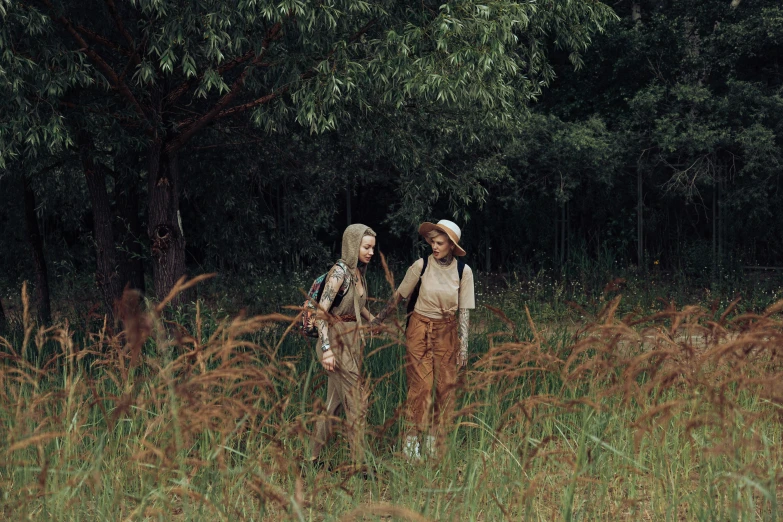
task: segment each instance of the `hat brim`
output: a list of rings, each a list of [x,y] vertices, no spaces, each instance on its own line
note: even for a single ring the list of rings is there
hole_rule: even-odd
[[[431,222],[425,222],[420,225],[418,232],[427,242],[431,244],[429,238],[427,238],[427,234],[433,230],[436,230],[448,236],[449,238],[455,246],[454,251],[454,256],[465,256],[466,252],[459,244],[459,239],[451,229]]]

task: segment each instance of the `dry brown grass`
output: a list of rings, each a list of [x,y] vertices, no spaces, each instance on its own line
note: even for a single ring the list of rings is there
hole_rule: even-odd
[[[279,357],[280,346],[298,317],[278,314],[228,319],[205,336],[200,309],[196,307],[192,329],[164,320],[165,302],[146,310],[136,294],[126,292],[120,307],[123,329],[115,334],[106,326],[78,346],[68,324],[35,331],[25,296],[24,329],[20,345],[1,338],[0,420],[3,439],[0,457],[1,512],[6,519],[173,519],[379,519],[383,520],[569,518],[652,520],[668,513],[682,520],[697,518],[696,506],[727,515],[733,509],[765,516],[776,512],[781,413],[783,409],[783,342],[782,301],[760,314],[732,316],[729,309],[719,318],[699,307],[671,308],[649,317],[616,318],[618,297],[593,322],[573,333],[573,342],[555,347],[528,314],[525,323],[518,323],[496,310],[498,332],[489,334],[489,348],[462,377],[460,408],[453,421],[458,424],[442,461],[413,467],[388,450],[395,442],[400,400],[387,398],[392,372],[374,380],[373,400],[392,406],[370,438],[380,474],[367,483],[347,471],[299,474],[302,457],[315,416],[312,397],[300,394],[306,381],[296,360]],[[259,336],[270,324],[289,325],[281,337]],[[677,503],[674,491],[685,490],[697,500]],[[180,281],[170,297],[199,281]],[[367,357],[384,357],[392,341]]]

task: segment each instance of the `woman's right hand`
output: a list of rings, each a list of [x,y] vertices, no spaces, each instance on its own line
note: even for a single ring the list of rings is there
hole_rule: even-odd
[[[323,353],[321,360],[321,363],[325,370],[329,372],[334,371],[336,367],[336,360],[333,351],[330,349]]]

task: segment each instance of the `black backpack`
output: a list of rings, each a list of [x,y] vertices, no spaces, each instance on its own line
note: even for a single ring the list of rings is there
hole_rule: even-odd
[[[421,283],[421,279],[424,274],[428,264],[429,255],[423,258],[423,266],[420,275],[419,281],[410,296],[407,305],[407,314],[406,329],[409,322],[411,314],[413,313],[419,294]],[[458,273],[460,284],[463,276],[464,269],[466,265],[464,261],[458,258],[457,262]]]

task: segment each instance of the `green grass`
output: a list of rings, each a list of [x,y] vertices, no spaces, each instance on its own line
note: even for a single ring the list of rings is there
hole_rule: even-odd
[[[365,458],[378,473],[368,481],[350,472],[347,442],[339,433],[325,451],[336,471],[300,470],[314,421],[325,394],[325,375],[315,360],[313,341],[285,332],[287,325],[276,317],[233,318],[228,299],[171,314],[167,323],[152,311],[143,315],[150,332],[133,367],[130,338],[61,327],[36,332],[22,316],[15,324],[32,328],[13,330],[2,349],[0,413],[0,516],[7,520],[390,520],[646,520],[777,520],[781,472],[781,360],[777,350],[783,340],[783,324],[758,295],[718,325],[728,299],[721,298],[716,309],[675,309],[631,326],[621,319],[662,311],[651,283],[628,278],[615,315],[604,308],[617,291],[583,291],[540,274],[537,279],[479,280],[479,302],[491,302],[504,316],[482,307],[472,314],[471,369],[463,374],[459,412],[440,459],[410,465],[398,452],[405,387],[399,331],[370,341],[364,367],[372,393]],[[296,291],[279,287],[268,299],[296,301]],[[669,285],[667,299],[685,303],[692,290],[679,295]],[[371,292],[387,292],[380,277],[371,278]],[[254,308],[292,312],[260,301]]]

